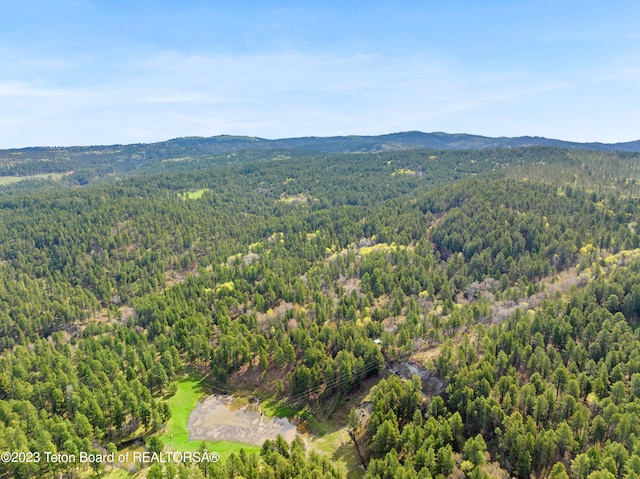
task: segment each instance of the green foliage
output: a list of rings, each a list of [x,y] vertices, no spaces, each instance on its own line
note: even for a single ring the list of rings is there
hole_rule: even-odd
[[[569,154],[563,150],[535,149],[444,152],[418,150],[363,154],[294,154],[267,161],[257,153],[165,163],[143,155],[129,164],[93,159],[80,166],[80,152],[71,158],[58,157],[48,165],[34,160],[0,165],[6,173],[28,175],[79,167],[59,185],[18,183],[0,192],[0,440],[3,450],[77,452],[112,447],[126,439],[149,436],[151,448],[197,449],[187,440],[186,419],[199,393],[192,380],[175,383],[188,367],[229,389],[237,377],[264,379],[258,386],[295,409],[348,397],[391,362],[427,345],[439,345],[432,372],[446,381],[446,392],[426,400],[420,379],[383,378],[371,391],[370,421],[361,424],[355,410],[348,421],[372,456],[368,477],[434,477],[462,473],[483,478],[487,457],[515,476],[634,477],[640,473],[637,444],[640,386],[637,327],[640,316],[640,263],[633,254],[615,254],[640,247],[636,226],[640,220],[638,202],[602,189],[586,192],[579,188],[503,178],[502,173],[522,171],[532,164],[560,165]],[[236,448],[224,464],[173,472],[211,477],[263,476],[340,477],[333,465],[310,450],[278,440],[266,443],[259,456]],[[590,280],[559,297],[549,297],[528,315],[495,304],[532,297],[546,286],[542,279],[580,264]],[[1,464],[0,475],[21,477],[73,473],[67,464],[52,472],[44,464]],[[607,153],[605,163],[630,172],[637,157]],[[183,143],[168,144],[167,155],[181,151]],[[111,173],[128,178],[93,183]],[[138,150],[124,146],[111,160]],[[197,201],[185,201],[184,192],[197,192]],[[591,154],[572,152],[570,158],[592,158]],[[150,476],[168,473],[155,466]]]

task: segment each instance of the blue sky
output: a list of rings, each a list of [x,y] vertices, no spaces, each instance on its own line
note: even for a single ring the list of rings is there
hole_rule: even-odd
[[[579,0],[375,1],[269,1],[178,1],[0,0],[0,148],[151,142],[182,136],[236,134],[273,138],[359,134],[369,135],[412,130],[504,136],[534,135],[578,141],[618,142],[640,139],[640,2]]]

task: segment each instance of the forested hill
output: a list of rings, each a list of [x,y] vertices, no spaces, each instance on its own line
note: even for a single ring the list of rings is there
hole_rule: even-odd
[[[54,173],[72,175],[81,184],[107,176],[120,175],[141,168],[152,169],[161,168],[165,161],[184,161],[207,158],[218,164],[250,158],[257,159],[266,155],[272,157],[277,155],[266,153],[282,151],[295,156],[310,154],[332,153],[379,152],[422,148],[441,150],[479,150],[539,146],[587,150],[640,152],[640,141],[610,144],[602,143],[578,143],[538,137],[494,138],[475,135],[438,133],[405,132],[376,136],[309,137],[271,140],[247,136],[185,137],[157,143],[101,146],[41,147],[7,150],[0,150],[0,176],[14,176],[21,177]]]
[[[81,174],[111,177],[79,187],[77,173],[0,187],[0,454],[0,478],[64,477],[153,478],[363,478],[381,478],[539,478],[630,479],[640,477],[640,203],[640,153],[535,147],[478,150],[414,149],[359,153],[312,153],[300,150],[246,151],[157,163],[153,168],[132,168],[127,172],[89,165]],[[288,444],[281,436],[257,446],[210,437],[204,442],[190,440],[188,415],[202,395],[222,391],[261,405],[264,416],[293,416],[307,428],[307,438]],[[221,452],[221,463],[135,463],[125,466],[97,460],[82,462],[67,459],[87,452],[95,456],[132,452]],[[390,372],[403,368],[420,373],[403,379]],[[137,160],[120,151],[123,165]]]

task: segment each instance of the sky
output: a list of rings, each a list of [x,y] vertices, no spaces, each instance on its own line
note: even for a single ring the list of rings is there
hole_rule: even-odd
[[[406,131],[466,133],[490,136],[540,136],[575,141],[621,142],[640,139],[640,4],[637,0],[526,0],[316,1],[272,1],[0,0],[0,148],[145,143],[186,136],[245,135],[274,139],[305,136],[372,135]]]

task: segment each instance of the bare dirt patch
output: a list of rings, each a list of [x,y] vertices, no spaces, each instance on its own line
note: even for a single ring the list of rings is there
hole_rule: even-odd
[[[275,418],[267,417],[255,404],[243,402],[232,396],[221,396],[216,395],[208,397],[199,403],[189,416],[188,427],[190,440],[196,440],[227,441],[248,444],[260,445],[267,439],[275,440],[278,434],[290,443],[295,438],[296,434],[302,434],[300,427],[286,418]]]

